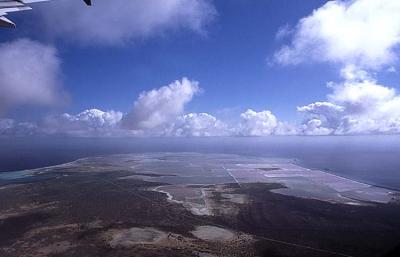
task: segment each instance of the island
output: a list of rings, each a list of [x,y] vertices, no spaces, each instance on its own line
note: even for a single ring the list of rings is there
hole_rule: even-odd
[[[23,171],[0,173],[0,257],[88,256],[123,257],[130,256],[195,256],[207,257],[234,256],[385,256],[396,250],[400,241],[400,195],[398,191],[379,187],[341,177],[329,172],[300,166],[290,159],[269,158],[223,154],[185,153],[146,153],[103,156],[86,158],[55,166]]]

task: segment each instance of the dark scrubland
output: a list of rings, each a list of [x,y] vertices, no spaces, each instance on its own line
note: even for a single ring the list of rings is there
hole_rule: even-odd
[[[394,249],[400,242],[400,206],[396,204],[378,204],[362,206],[354,206],[330,203],[317,200],[297,198],[273,193],[269,190],[283,187],[278,184],[245,184],[240,187],[235,184],[226,185],[227,189],[234,190],[235,193],[248,195],[249,202],[245,204],[237,204],[240,211],[237,215],[205,216],[196,216],[179,203],[168,202],[165,194],[148,189],[161,184],[132,179],[118,179],[128,173],[118,171],[107,173],[85,172],[70,172],[63,174],[61,169],[58,178],[7,187],[0,190],[0,257],[39,256],[81,257],[92,256],[112,257],[147,256],[268,256],[294,256],[298,257],[327,256],[381,256]],[[128,229],[133,227],[152,227],[178,236],[168,244],[139,244],[133,247],[111,247],[104,235],[107,231]],[[190,232],[200,225],[212,225],[232,230],[240,234],[251,235],[251,240],[236,240],[224,243],[204,241],[194,238]],[[225,199],[218,193],[214,193],[213,201],[222,201]]]
[[[239,215],[230,219],[218,218],[219,222],[239,230],[259,236],[261,240],[255,246],[267,256],[303,256],[301,247],[295,249],[282,246],[278,247],[277,243],[267,240],[268,238],[313,247],[320,249],[325,249],[353,256],[383,256],[400,245],[400,206],[396,204],[378,204],[359,206],[336,204],[317,200],[298,198],[273,193],[269,190],[281,188],[279,184],[246,184],[239,188],[235,184],[236,192],[250,196],[250,203],[241,206]],[[311,252],[306,252],[304,256],[310,256]],[[323,252],[319,252],[316,256],[322,256]]]

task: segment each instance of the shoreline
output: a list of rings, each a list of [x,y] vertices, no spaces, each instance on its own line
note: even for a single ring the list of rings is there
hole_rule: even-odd
[[[254,157],[268,159],[279,159],[286,160],[290,163],[306,169],[322,172],[339,178],[345,179],[362,184],[373,187],[400,192],[400,186],[399,188],[388,186],[383,185],[379,185],[369,181],[364,181],[356,178],[335,173],[335,171],[331,169],[327,168],[322,169],[306,165],[302,160],[297,158],[275,157],[267,157],[251,155],[233,154],[225,154],[228,155],[232,155]],[[26,172],[31,174],[28,177],[39,175],[34,172],[47,172],[40,170],[50,169],[66,165],[72,164],[79,161],[87,159],[102,157],[110,157],[116,155],[155,154],[208,154],[210,153],[194,152],[150,152],[136,153],[114,154],[98,155],[88,156],[76,159],[66,162],[53,165],[45,166],[36,168],[19,170],[7,171],[0,171],[0,181],[9,181],[9,179],[1,179],[1,174],[6,175],[12,173],[19,173]],[[24,179],[25,175],[21,177],[16,179],[17,180]],[[220,153],[211,153],[214,154],[222,154]]]
[[[400,186],[399,188],[388,186],[381,185],[375,184],[372,182],[361,180],[358,179],[353,177],[336,174],[334,170],[327,168],[322,169],[305,165],[301,160],[299,161],[301,162],[296,162],[300,159],[292,159],[293,160],[292,164],[296,165],[303,168],[312,170],[319,171],[329,174],[336,177],[345,179],[370,186],[379,188],[384,189],[396,191],[400,192]]]

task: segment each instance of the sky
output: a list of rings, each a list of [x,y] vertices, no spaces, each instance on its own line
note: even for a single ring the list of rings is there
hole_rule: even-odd
[[[294,0],[150,0],[117,0],[113,1],[95,0],[93,7],[86,7],[80,0],[55,0],[31,5],[34,10],[8,15],[18,24],[15,30],[0,30],[0,136],[34,135],[111,136],[237,136],[394,134],[400,133],[400,106],[398,64],[400,37],[400,2],[396,0],[354,0],[350,1]]]

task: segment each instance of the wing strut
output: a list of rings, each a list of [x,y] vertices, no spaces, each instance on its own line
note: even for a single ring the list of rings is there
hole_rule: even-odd
[[[10,20],[4,17],[5,16],[0,16],[0,27],[15,28],[15,24]]]

